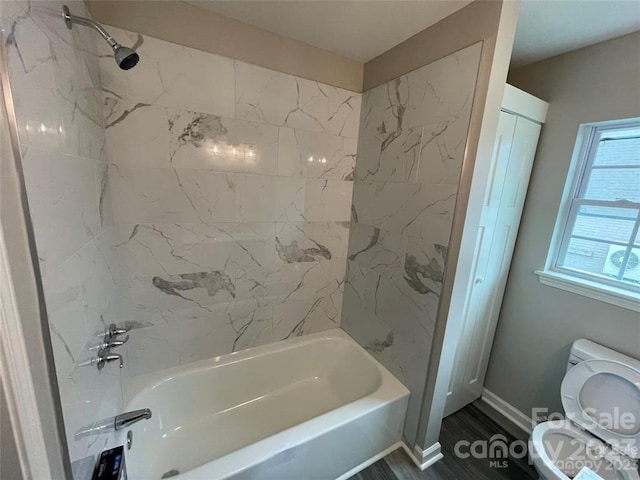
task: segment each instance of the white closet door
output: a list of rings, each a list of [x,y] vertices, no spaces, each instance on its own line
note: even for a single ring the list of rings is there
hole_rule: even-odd
[[[474,257],[473,274],[465,303],[463,332],[458,346],[444,415],[449,415],[481,396],[484,380],[515,243],[540,130],[539,124],[511,113],[501,112],[489,179],[486,190]]]

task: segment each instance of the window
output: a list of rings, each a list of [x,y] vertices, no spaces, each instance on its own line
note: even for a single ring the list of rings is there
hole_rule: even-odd
[[[574,160],[573,173],[568,180],[563,203],[556,226],[554,237],[545,272],[540,272],[542,282],[544,274],[562,278],[566,281],[580,283],[591,291],[595,289],[625,297],[637,305],[640,296],[640,118],[633,121],[611,122],[582,126],[576,147],[578,154]]]

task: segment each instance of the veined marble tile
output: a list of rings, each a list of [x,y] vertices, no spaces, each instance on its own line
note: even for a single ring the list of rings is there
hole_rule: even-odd
[[[394,292],[390,298],[401,298],[403,308],[399,310],[391,307],[389,315],[398,315],[402,317],[414,319],[421,328],[431,337],[433,333],[438,312],[440,296],[442,285],[447,252],[447,248],[441,245],[427,243],[421,240],[409,238],[402,276],[394,279],[395,283],[398,287],[399,296]]]
[[[420,410],[420,399],[426,377],[425,367],[428,363],[432,340],[431,335],[421,324],[418,317],[404,308],[405,298],[398,294],[397,285],[385,275],[380,275],[357,266],[349,262],[349,277],[345,287],[345,295],[342,318],[342,327],[404,384],[411,390],[414,400],[409,402],[411,411],[407,413],[414,421],[405,425],[405,435],[414,436],[417,425],[417,416]]]
[[[56,357],[58,372],[63,379],[71,375],[75,364],[92,356],[87,347],[99,342],[100,334],[104,332],[109,323],[119,323],[121,318],[112,263],[109,256],[109,246],[104,244],[100,238],[96,238],[81,249],[55,269],[51,269],[44,283],[44,290],[52,337],[56,337],[58,341],[64,348],[59,351],[63,354],[66,371],[61,371]]]
[[[326,267],[318,262],[304,262],[306,263],[283,264],[272,266],[236,270],[237,296],[238,300],[259,300],[270,304],[278,298],[294,294],[308,298],[313,295],[312,290],[316,288],[320,289],[331,281],[327,277]]]
[[[236,83],[235,102],[237,118],[259,121],[275,125],[301,129],[353,138],[357,138],[359,119],[361,95],[353,92],[241,62],[235,62]]]
[[[169,323],[152,327],[132,330],[129,345],[131,364],[131,374],[136,375],[229,353],[242,349],[272,342],[272,310],[270,306],[265,307],[253,301],[245,301],[216,305],[209,314],[185,311],[182,316]]]
[[[408,238],[407,250],[404,265],[404,279],[409,287],[417,293],[421,295],[432,295],[439,297],[444,276],[444,270],[448,251],[447,247],[442,245],[429,243],[423,240]]]
[[[184,318],[185,312],[192,316],[211,316],[216,310],[215,304],[225,304],[235,300],[237,296],[236,282],[233,277],[233,272],[217,271],[212,270],[176,275],[168,275],[149,277],[132,277],[119,285],[123,306],[123,314],[130,326],[138,328],[145,326],[169,323],[175,318]]]
[[[179,339],[174,336],[175,332],[180,333],[181,330],[172,325],[162,325],[138,330],[138,329],[130,331],[130,339],[127,345],[127,354],[129,361],[128,371],[130,376],[134,376],[173,367],[180,364]],[[184,329],[184,325],[180,326]]]
[[[358,265],[367,269],[380,273],[387,271],[395,272],[404,260],[406,250],[407,240],[406,236],[384,230],[377,227],[373,227],[357,223],[352,223],[350,229],[349,248],[348,259]]]
[[[358,321],[351,316],[360,317],[375,316],[395,332],[416,328],[420,328],[427,336],[432,337],[439,304],[439,298],[442,285],[446,248],[439,245],[428,244],[424,241],[408,238],[407,254],[402,256],[401,261],[383,269],[371,270],[350,259],[345,288],[345,312],[349,311],[350,321]]]
[[[400,233],[405,234],[411,237],[425,240],[443,245],[448,245],[456,202],[458,185],[437,185],[423,184],[413,198],[415,204],[410,208],[408,217],[400,218],[398,222],[394,222],[390,219],[385,219],[384,223],[389,223],[393,232],[395,226],[401,226]]]
[[[52,15],[51,12],[61,12],[63,2],[34,2],[30,5],[23,7],[12,1],[3,3],[2,24],[6,40],[9,77],[13,83],[25,83],[56,89],[68,96],[75,92],[83,92],[79,100],[82,104],[82,96],[99,87],[99,72],[95,33],[87,29],[68,29],[59,19],[59,15]],[[87,16],[86,7],[80,2],[68,2],[73,14]]]
[[[234,60],[169,42],[115,28],[109,27],[109,31],[124,44],[129,46],[133,45],[140,56],[140,62],[134,69],[123,71],[119,69],[105,46],[100,45],[101,51],[105,56],[100,60],[103,87],[133,101],[230,117],[234,116]]]
[[[422,127],[405,128],[398,127],[394,130],[385,130],[389,126],[385,125],[375,131],[363,130],[360,136],[358,150],[358,161],[356,165],[356,178],[361,181],[380,182],[415,182],[419,164]]]
[[[349,310],[349,320],[345,320],[345,325],[349,322],[368,321],[369,317],[374,317],[386,325],[395,332],[410,331],[419,326],[431,335],[433,331],[425,328],[429,321],[422,322],[421,316],[428,314],[434,321],[437,311],[430,310],[435,301],[435,310],[437,310],[438,296],[417,292],[408,284],[409,276],[405,271],[405,266],[400,266],[396,271],[376,272],[349,261],[347,277],[345,288],[345,316]]]
[[[96,112],[84,110],[79,104],[77,95],[66,96],[58,91],[25,83],[12,83],[12,90],[20,140],[22,144],[38,147],[52,151],[99,160],[103,157],[104,137],[101,114],[97,116]]]
[[[230,332],[229,339],[233,340],[229,351],[236,351],[272,342],[273,340],[273,309],[271,305],[263,305],[259,302],[255,301],[238,301],[225,306],[221,313],[227,320],[227,324],[232,328],[233,333]],[[210,355],[207,351],[205,357]]]
[[[112,234],[113,232],[112,228],[114,224],[111,189],[109,179],[109,164],[100,162],[96,170],[96,183],[98,190],[97,194],[98,200],[98,209],[100,220],[101,230],[111,229]]]
[[[432,339],[417,326],[413,332],[409,327],[406,331],[394,331],[393,344],[378,353],[373,353],[374,357],[389,369],[411,392],[407,409],[407,415],[405,420],[404,433],[405,438],[415,438],[418,426],[418,419],[422,405],[422,393],[424,389],[427,376],[425,374],[429,361]]]
[[[102,119],[102,104],[99,91],[99,71],[95,47],[96,35],[88,29],[78,29],[68,30],[58,15],[51,15],[52,9],[62,8],[62,2],[35,2],[24,10],[14,2],[3,2],[2,21],[6,37],[9,75],[15,104],[20,104],[19,116],[25,127],[21,139],[24,143],[30,135],[32,144],[47,147],[59,147],[58,151],[99,159],[103,144]],[[78,11],[87,11],[81,2],[71,2],[70,7]]]
[[[359,181],[378,182],[415,182],[419,163],[422,128],[418,126],[408,126],[405,118],[409,105],[409,94],[405,77],[401,77],[364,93],[363,112],[358,147],[358,158],[355,176]]]
[[[130,275],[141,276],[168,275],[206,270],[234,269],[239,267],[252,268],[274,265],[276,256],[274,241],[275,228],[273,223],[261,223],[247,224],[226,223],[222,224],[153,224],[119,225],[115,242],[120,262]]]
[[[241,316],[234,321],[229,320],[225,323],[220,321],[214,323],[204,320],[192,320],[181,326],[182,333],[179,344],[180,364],[187,363],[230,353],[235,351],[272,342],[272,321],[271,308],[262,311],[254,311]],[[177,330],[178,324],[170,324],[166,328]]]
[[[237,292],[237,299],[258,299],[264,302],[286,302],[292,300],[306,300],[329,296],[343,288],[345,269],[343,258],[314,262],[307,262],[289,263],[268,267],[249,269],[239,269],[236,274]]]
[[[119,165],[137,167],[169,167],[169,135],[167,127],[167,113],[165,108],[142,103],[135,103],[120,99],[105,92],[104,98],[105,130],[106,144],[110,162]]]
[[[225,174],[187,169],[149,168],[134,168],[112,165],[109,174],[112,190],[114,214],[116,222],[132,225],[143,223],[151,224],[160,223],[193,223],[234,222],[236,218],[236,186],[234,177]]]
[[[82,297],[82,289],[80,284],[66,284],[66,288],[58,288],[56,292],[47,292],[47,311],[52,342],[56,340],[55,362],[58,377],[63,378],[69,376],[82,355],[86,353],[87,342],[88,338],[84,323],[84,303]]]
[[[310,222],[324,222],[333,221],[344,222],[349,221],[351,214],[351,206],[353,187],[353,182],[334,180],[316,179],[318,180],[307,180],[304,195],[304,219]]]
[[[275,175],[278,169],[278,131],[277,127],[249,121],[230,119],[203,113],[169,110],[170,157],[172,166],[179,168],[194,168],[233,172],[257,173]]]
[[[330,261],[318,262],[314,264],[302,275],[300,275],[298,283],[283,296],[279,303],[285,303],[289,301],[310,299],[314,300],[321,297],[334,299],[333,304],[337,304],[336,298],[341,299],[345,277],[345,264],[343,258],[337,258]],[[339,310],[335,317],[339,319]]]
[[[403,325],[403,322],[414,322],[418,320],[408,315],[403,314],[401,302],[405,301],[401,297],[395,276],[400,270],[401,266],[395,271],[377,272],[358,265],[353,261],[349,261],[347,270],[348,270],[345,286],[345,305],[349,303],[349,314],[356,317],[349,320],[355,322],[360,317],[367,318],[371,315],[392,328]],[[393,309],[400,309],[395,313]]]
[[[2,2],[2,19],[3,39],[7,48],[7,66],[10,79],[15,82],[30,82],[36,85],[52,87],[56,84],[55,73],[55,57],[52,51],[51,41],[37,25],[28,13],[14,1]]]
[[[345,258],[348,244],[349,226],[348,222],[320,222],[316,223],[296,222],[276,223],[275,246],[279,260],[285,263],[302,263]]]
[[[273,319],[273,336],[275,341],[288,339],[333,328],[340,327],[340,314],[342,306],[342,291],[336,291],[336,297],[324,296],[309,300],[294,300],[274,304]]]
[[[415,318],[391,318],[394,322],[392,326],[380,317],[378,308],[383,303],[372,301],[377,295],[381,280],[385,281],[385,276],[376,274],[361,268],[354,268],[350,262],[349,271],[349,279],[345,287],[345,296],[342,319],[342,327],[394,374],[401,382],[408,386],[414,386],[414,380],[425,374],[424,367],[428,362],[431,340],[418,325]],[[397,306],[402,300],[397,299],[393,304]],[[418,396],[423,390],[414,390]]]
[[[236,175],[234,179],[236,187],[237,218],[242,222],[301,221],[305,219],[305,183],[304,179],[288,177],[276,177],[260,175]]]
[[[482,44],[477,43],[411,72],[405,76],[409,98],[405,119],[408,126],[423,125],[450,120],[469,115],[472,106]]]
[[[363,98],[362,121],[362,130],[372,132],[378,130],[384,132],[394,132],[399,130],[452,120],[469,113],[472,104],[482,44],[475,44],[460,51],[431,63],[366,92]]]
[[[280,127],[279,134],[278,175],[299,176],[310,178],[317,178],[341,180],[353,180],[353,174],[356,163],[357,142],[355,139],[323,134],[302,130]]]
[[[353,206],[358,222],[393,232],[417,238],[429,239],[433,242],[447,245],[449,237],[457,193],[457,185],[429,185],[393,183],[379,184],[356,182],[354,189],[354,199]]]
[[[469,123],[469,115],[448,121],[425,125],[423,129],[419,168],[417,172],[417,181],[424,184],[449,184],[453,185],[459,183],[464,154]]]
[[[375,287],[380,276],[376,274],[368,274],[367,270],[349,262],[347,280],[345,284],[341,326],[361,345],[372,353],[379,353],[393,344],[394,338],[393,330],[379,318],[375,314],[374,304],[372,300]]]
[[[150,279],[142,279],[150,282],[153,287],[163,294],[171,296],[175,296],[185,301],[198,305],[208,305],[225,301],[230,301],[236,297],[236,290],[233,278],[223,271],[202,271],[175,275],[155,276]]]
[[[98,163],[91,160],[56,153],[32,147],[23,148],[23,156],[29,200],[33,203],[33,218],[39,257],[47,272],[63,262],[101,232],[98,191],[96,179]]]
[[[50,233],[46,256],[49,269],[54,268],[93,238],[98,235],[100,231],[99,190],[96,182],[98,163],[79,158],[54,154],[47,152],[40,152],[50,156],[51,160],[52,203],[49,211],[50,215],[49,221]]]

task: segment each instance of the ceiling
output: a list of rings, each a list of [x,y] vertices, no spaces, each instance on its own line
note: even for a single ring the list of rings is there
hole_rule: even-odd
[[[368,61],[468,4],[469,0],[295,0],[194,0],[187,2],[287,37],[292,38],[361,62]],[[635,31],[640,30],[640,0],[522,0],[512,59],[512,67],[521,66]]]
[[[569,1],[547,0],[522,0],[512,58],[512,68],[532,63],[580,48],[640,30],[640,0],[573,0]]]
[[[186,2],[198,6],[284,36],[289,37],[361,62],[368,61],[468,4],[471,0],[371,0],[357,1],[341,0],[337,1],[317,0],[195,0]]]

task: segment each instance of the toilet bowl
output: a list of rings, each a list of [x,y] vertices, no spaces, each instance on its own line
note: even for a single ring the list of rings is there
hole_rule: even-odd
[[[578,428],[568,421],[561,422],[552,421],[539,424],[534,429],[529,441],[529,450],[532,461],[537,472],[543,480],[566,480],[574,478],[582,467],[586,466],[605,480],[640,480],[637,465],[633,460],[616,453],[602,441]]]
[[[609,355],[604,347],[591,344],[595,353],[584,360],[570,361],[570,368],[564,377],[561,388],[561,398],[566,417],[565,421],[549,421],[541,423],[534,428],[529,441],[529,453],[535,467],[542,480],[562,480],[574,478],[583,467],[587,467],[605,480],[640,480],[637,461],[640,457],[640,362],[615,352]]]

